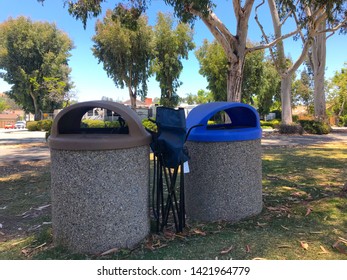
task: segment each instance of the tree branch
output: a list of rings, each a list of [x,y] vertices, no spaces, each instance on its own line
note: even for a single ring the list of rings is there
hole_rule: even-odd
[[[234,45],[237,41],[237,40],[220,20],[217,16],[216,14],[211,11],[210,11],[208,16],[206,17],[200,12],[195,10],[191,7],[190,11],[193,15],[198,16],[204,23],[216,39],[222,46],[228,55],[229,55],[235,59],[237,59],[235,55],[232,51],[230,46]]]
[[[235,0],[231,1],[233,2],[234,13],[236,17],[237,23],[239,20],[239,12],[241,9],[241,5],[240,0]]]
[[[304,61],[307,55],[310,45],[310,39],[307,39],[305,43],[302,51],[299,57],[293,65],[288,69],[287,74],[292,75],[300,66]]]
[[[279,42],[296,34],[301,30],[299,28],[295,30],[282,36],[277,38],[271,42],[266,44],[260,45],[250,48],[247,49],[247,52],[252,52],[258,50],[260,50],[273,47],[273,46]]]

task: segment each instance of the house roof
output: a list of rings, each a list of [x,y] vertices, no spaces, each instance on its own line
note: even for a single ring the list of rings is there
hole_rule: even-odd
[[[16,119],[18,118],[17,114],[0,114],[0,119],[5,120],[9,120]]]

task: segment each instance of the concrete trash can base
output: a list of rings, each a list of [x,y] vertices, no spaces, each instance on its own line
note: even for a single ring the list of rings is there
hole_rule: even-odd
[[[221,220],[235,222],[248,217],[259,214],[262,209],[262,194],[261,171],[258,166],[261,166],[260,144],[260,140],[253,140],[246,143],[238,142],[209,143],[201,142],[188,142],[187,145],[191,159],[189,163],[190,173],[186,174],[186,191],[185,195],[187,216],[193,220],[202,221],[217,221]]]
[[[261,151],[261,128],[258,114],[254,108],[246,104],[231,102],[215,102],[196,106],[189,114],[187,118],[187,129],[193,128],[188,137],[187,146],[190,158],[189,165],[190,173],[185,174],[185,197],[187,217],[195,221],[223,221],[236,222],[240,220],[260,213],[262,209],[262,174]],[[221,110],[225,112],[231,120],[231,124],[208,125],[208,120]],[[191,128],[197,125],[199,127]]]
[[[149,184],[149,145],[151,138],[144,129],[136,113],[123,105],[112,102],[90,101],[92,102],[79,103],[58,115],[55,121],[49,141],[51,153],[52,222],[54,243],[65,247],[77,253],[88,253],[92,254],[101,253],[113,248],[131,248],[144,239],[150,230],[150,223],[148,210]],[[120,113],[129,127],[129,133],[124,135],[110,134],[89,134],[84,132],[79,134],[78,130],[81,116],[91,108],[105,108]],[[71,116],[64,119],[79,118],[78,127],[68,127],[73,133],[64,133],[64,125],[60,122],[70,112]],[[122,141],[126,142],[123,148]],[[132,139],[138,137],[139,141]]]

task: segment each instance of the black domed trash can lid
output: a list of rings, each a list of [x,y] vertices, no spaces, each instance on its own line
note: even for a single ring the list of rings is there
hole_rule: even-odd
[[[108,150],[130,148],[139,146],[148,145],[151,143],[151,136],[144,128],[139,117],[134,110],[120,103],[108,101],[88,101],[74,104],[62,110],[56,117],[53,122],[51,134],[48,139],[48,142],[51,149],[66,150]],[[94,108],[102,108],[118,113],[128,126],[128,133],[124,134],[116,134],[104,133],[101,131],[98,133],[88,133],[88,131],[83,131],[81,127],[81,120],[83,115]]]
[[[251,106],[247,104],[236,102],[212,102],[210,103],[202,104],[192,109],[187,117],[187,131],[191,129],[187,141],[206,142],[218,142],[241,141],[260,139],[262,135],[262,131],[260,125],[259,113]],[[208,122],[216,113],[223,111],[229,116],[231,123],[225,124],[208,125]]]

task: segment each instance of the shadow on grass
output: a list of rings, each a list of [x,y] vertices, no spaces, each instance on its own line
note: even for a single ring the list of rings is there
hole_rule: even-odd
[[[45,225],[31,232],[27,231],[20,240],[11,235],[7,240],[0,243],[0,259],[252,259],[256,258],[265,259],[347,259],[347,255],[333,247],[338,239],[347,237],[347,198],[342,189],[346,175],[346,159],[347,149],[346,145],[337,149],[312,147],[278,148],[263,149],[263,175],[264,205],[262,213],[255,217],[233,224],[221,221],[213,223],[193,223],[188,220],[188,225],[183,233],[177,234],[169,227],[159,234],[154,231],[141,243],[135,248],[118,250],[105,256],[95,255],[74,254],[63,248],[53,246],[51,226]],[[7,216],[13,217],[29,207],[35,208],[49,202],[49,169],[45,166],[28,168],[24,166],[22,172],[14,172],[0,176],[5,182],[0,180],[0,207],[7,205],[12,208],[0,213],[0,221]],[[42,215],[31,220],[34,225],[42,223]],[[23,191],[29,194],[31,204],[24,203],[27,195],[23,195]],[[37,201],[37,197],[43,198]],[[13,228],[19,225],[15,223]],[[30,180],[35,181],[29,184]]]

